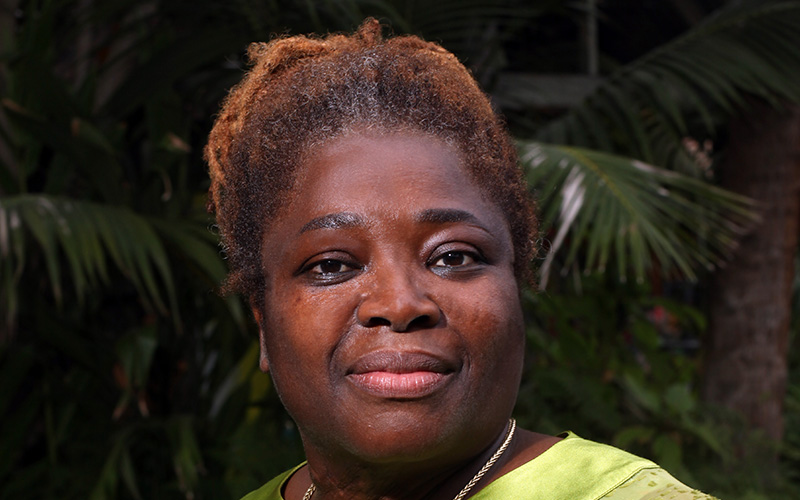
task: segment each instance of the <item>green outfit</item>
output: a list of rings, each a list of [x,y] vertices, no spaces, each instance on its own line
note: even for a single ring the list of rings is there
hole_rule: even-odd
[[[583,439],[571,433],[535,459],[502,476],[469,498],[475,500],[692,500],[713,500],[709,496],[685,486],[653,462],[612,447]],[[241,500],[283,500],[281,493],[284,483],[303,464],[275,478],[261,488],[246,496]]]

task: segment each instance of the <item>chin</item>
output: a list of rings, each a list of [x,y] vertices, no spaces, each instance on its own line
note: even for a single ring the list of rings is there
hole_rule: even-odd
[[[443,457],[444,462],[452,461],[455,456],[469,457],[481,452],[486,442],[491,442],[497,430],[493,428],[505,425],[505,418],[498,418],[498,425],[494,426],[476,421],[472,416],[450,411],[428,417],[420,417],[418,412],[406,412],[395,410],[359,420],[357,424],[349,424],[344,427],[347,429],[339,443],[344,452],[362,462],[374,464],[387,464],[394,463],[409,464],[435,461],[437,457]]]

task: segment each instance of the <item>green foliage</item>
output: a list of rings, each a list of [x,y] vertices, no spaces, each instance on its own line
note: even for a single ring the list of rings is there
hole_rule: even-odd
[[[719,452],[723,452],[721,446],[705,435],[699,424],[691,420],[698,407],[692,387],[696,363],[696,337],[705,326],[702,315],[691,307],[666,299],[654,299],[646,285],[616,283],[603,274],[594,274],[582,280],[579,294],[571,286],[526,297],[532,358],[523,394],[521,401],[526,401],[525,394],[547,399],[546,403],[536,403],[536,410],[532,412],[551,433],[567,423],[580,433],[606,437],[627,445],[646,443],[650,447],[658,437],[671,431],[691,430]],[[573,414],[567,422],[561,422],[565,414]]]
[[[528,326],[528,346],[527,361],[515,414],[522,426],[551,434],[570,430],[581,436],[614,445],[654,460],[684,482],[725,499],[800,498],[797,473],[797,384],[792,385],[787,403],[787,440],[779,448],[781,463],[759,457],[743,458],[741,451],[748,448],[749,440],[763,441],[763,436],[751,435],[741,417],[703,404],[697,392],[698,370],[701,363],[699,344],[706,327],[702,312],[676,299],[691,290],[687,284],[672,284],[674,298],[654,297],[650,283],[621,282],[613,278],[614,273],[593,273],[580,280],[558,280],[544,292],[525,292],[524,302]],[[800,372],[794,363],[793,378]]]
[[[685,148],[685,138],[717,137],[727,122],[727,117],[746,109],[749,99],[758,98],[777,106],[786,101],[800,102],[800,91],[795,83],[800,67],[800,54],[796,49],[800,42],[800,3],[794,0],[735,2],[708,17],[698,26],[672,41],[659,47],[630,64],[618,68],[579,106],[538,130],[536,136],[539,141],[595,148],[637,158],[645,162],[700,177],[705,173],[690,149]]]
[[[631,268],[637,281],[643,282],[646,271],[657,262],[667,274],[675,270],[692,280],[696,279],[695,268],[710,269],[723,262],[745,230],[753,221],[752,205],[748,200],[690,176],[648,165],[636,160],[581,148],[525,142],[520,146],[522,163],[527,169],[527,178],[540,204],[541,222],[545,232],[553,232],[547,256],[540,268],[541,287],[545,288],[556,255],[565,255],[562,269],[576,268],[588,272],[603,272],[613,263],[618,271],[618,279],[625,281]]]
[[[297,438],[283,426],[287,419],[251,356],[244,371],[242,354],[257,343],[243,334],[248,325],[239,299],[222,299],[213,292],[226,270],[204,209],[205,170],[199,152],[211,118],[236,69],[222,67],[227,53],[240,51],[245,42],[235,34],[236,22],[211,34],[168,22],[175,11],[131,11],[132,3],[78,6],[68,2],[28,2],[14,44],[3,51],[0,166],[0,317],[0,375],[4,382],[0,421],[3,426],[0,498],[168,498],[181,497],[234,498],[280,469],[278,457],[299,458]],[[261,467],[239,467],[227,456],[251,456]],[[199,9],[183,21],[193,21],[225,9]],[[261,443],[282,444],[266,450]],[[241,439],[248,432],[259,440]]]

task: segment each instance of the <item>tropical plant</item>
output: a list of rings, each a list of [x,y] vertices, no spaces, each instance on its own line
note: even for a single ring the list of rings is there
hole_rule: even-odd
[[[718,453],[726,448],[738,457],[742,471],[757,463],[775,463],[778,455],[795,464],[790,448],[781,448],[783,392],[786,383],[790,291],[785,280],[775,276],[792,276],[794,246],[781,244],[773,235],[797,226],[796,216],[782,206],[791,206],[797,192],[781,187],[794,185],[797,153],[790,131],[797,130],[798,114],[791,106],[800,102],[800,92],[795,83],[800,72],[800,3],[793,1],[731,3],[680,37],[615,70],[580,105],[531,132],[534,139],[520,142],[534,187],[542,200],[545,228],[553,241],[540,278],[545,284],[555,268],[579,280],[581,274],[607,270],[610,261],[622,280],[631,273],[640,281],[655,270],[695,279],[694,269],[711,268],[724,262],[745,232],[754,233],[743,240],[749,245],[723,273],[727,289],[711,288],[709,302],[721,304],[710,309],[703,387],[710,402],[727,403],[744,417],[747,424],[719,424],[720,438],[726,428],[737,428],[738,446],[718,446],[704,440],[707,451]],[[684,188],[717,180],[721,167],[729,177],[748,178],[745,193],[759,197],[750,207],[768,219],[763,223],[748,216],[730,193],[710,190],[700,195]],[[773,473],[779,466],[759,472],[761,488],[777,488],[775,494],[799,493]],[[709,220],[718,218],[722,206],[728,206],[726,229],[710,229]],[[731,132],[731,121],[757,122],[764,132],[738,126]],[[735,310],[744,311],[754,319],[727,320]],[[749,495],[740,483],[721,492]],[[650,383],[650,394],[668,394],[669,389]],[[671,247],[679,241],[686,253],[678,257]],[[776,269],[775,273],[752,272],[756,259],[760,269]],[[731,171],[733,167],[751,172],[749,178]],[[744,144],[761,152],[745,154]],[[631,379],[615,380],[629,389]],[[721,476],[708,473],[724,488]],[[781,327],[765,328],[770,321]],[[748,374],[761,373],[758,381]],[[730,387],[742,387],[732,395]],[[706,202],[718,198],[713,207]]]
[[[226,84],[215,85],[213,97],[204,96],[201,85],[186,85],[189,74],[204,83],[226,71],[202,71],[207,59],[219,66],[228,48],[213,47],[187,58],[191,45],[176,44],[171,59],[160,50],[177,40],[188,41],[187,29],[169,23],[169,11],[157,16],[128,2],[100,5],[45,1],[26,3],[1,14],[20,16],[4,34],[0,120],[0,315],[1,319],[0,371],[4,394],[0,412],[3,428],[0,496],[11,498],[115,498],[123,491],[133,498],[156,498],[169,492],[186,495],[195,490],[203,465],[212,468],[203,439],[215,431],[234,444],[234,427],[217,427],[268,392],[262,383],[249,393],[251,371],[235,371],[244,351],[254,341],[242,335],[246,322],[238,299],[221,300],[213,291],[226,272],[204,209],[203,185],[207,182],[197,146],[205,132],[194,113],[208,119]],[[280,435],[279,418],[267,428]]]
[[[528,165],[532,182],[543,203],[545,230],[557,227],[556,240],[550,251],[558,252],[568,233],[567,267],[580,249],[587,248],[583,264],[573,267],[581,272],[604,269],[609,255],[617,255],[620,273],[630,269],[639,281],[655,259],[668,272],[673,268],[691,279],[696,279],[696,269],[709,269],[725,261],[746,227],[753,223],[746,200],[708,185],[714,175],[712,160],[716,151],[702,149],[704,144],[720,146],[730,117],[746,110],[750,99],[757,97],[777,106],[787,101],[800,102],[800,90],[795,83],[800,70],[800,29],[800,3],[793,1],[770,2],[739,2],[723,9],[677,39],[616,70],[578,106],[534,131],[535,141],[522,141],[523,163]],[[557,148],[539,143],[564,145]]]

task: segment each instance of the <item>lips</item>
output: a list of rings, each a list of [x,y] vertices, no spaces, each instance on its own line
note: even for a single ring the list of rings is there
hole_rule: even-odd
[[[398,399],[417,399],[431,395],[448,382],[455,370],[455,365],[431,354],[388,351],[381,351],[368,354],[358,359],[347,373],[347,379],[360,390],[381,398]]]

